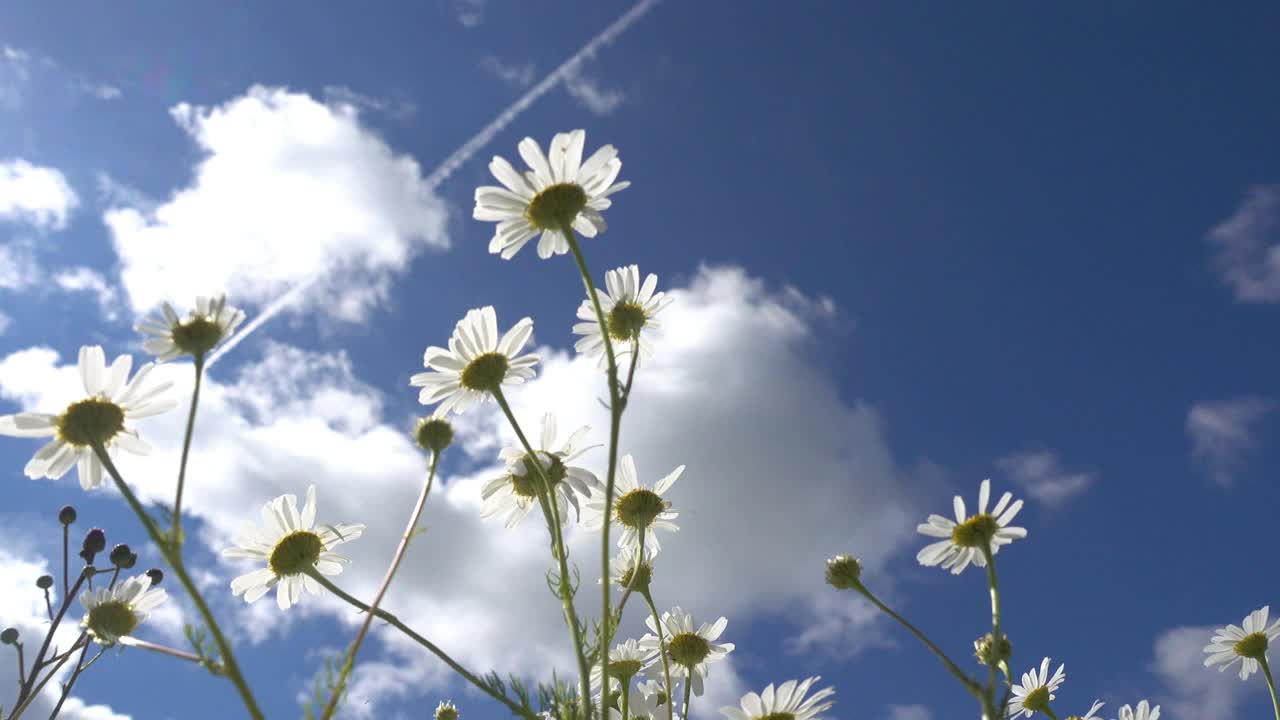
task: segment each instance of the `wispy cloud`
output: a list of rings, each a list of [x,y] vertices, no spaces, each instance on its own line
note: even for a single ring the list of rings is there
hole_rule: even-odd
[[[100,273],[88,267],[80,266],[60,271],[53,276],[54,283],[64,291],[74,293],[84,293],[93,297],[104,317],[113,321],[118,315],[118,294],[116,288]]]
[[[606,115],[614,111],[625,100],[625,94],[620,90],[603,87],[595,76],[588,73],[581,63],[570,68],[564,79],[565,88],[578,104],[594,114],[600,116]]]
[[[1160,703],[1172,718],[1228,718],[1236,716],[1235,709],[1253,692],[1262,687],[1263,683],[1242,683],[1234,672],[1220,672],[1203,666],[1204,648],[1216,628],[1183,626],[1170,629],[1160,634],[1155,641],[1151,669],[1164,683],[1167,691],[1160,696]]]
[[[344,104],[361,109],[368,109],[385,115],[394,120],[404,120],[409,118],[417,112],[417,104],[406,97],[376,97],[361,93],[345,86],[324,86],[323,91],[324,99],[329,105]]]
[[[22,158],[0,162],[0,220],[24,222],[42,230],[55,230],[65,228],[71,211],[79,205],[79,199],[61,172],[54,168],[35,165]]]
[[[1206,237],[1215,248],[1214,266],[1224,282],[1231,287],[1238,301],[1253,303],[1280,303],[1280,184],[1257,186],[1249,189],[1243,202],[1233,215],[1212,229]]]
[[[1242,469],[1250,453],[1257,447],[1256,426],[1274,407],[1274,403],[1264,398],[1253,396],[1244,396],[1226,400],[1196,403],[1190,410],[1186,422],[1186,430],[1192,442],[1192,457],[1219,486],[1229,486]]]
[[[459,23],[464,27],[470,29],[478,26],[483,22],[485,9],[487,4],[487,0],[453,0],[455,15]]]
[[[480,62],[480,67],[486,70],[505,83],[522,88],[529,86],[535,79],[536,68],[533,62],[517,63],[508,63],[492,55],[485,55]]]
[[[1013,453],[1000,458],[996,462],[996,466],[1036,500],[1049,505],[1057,505],[1086,490],[1095,480],[1094,474],[1080,471],[1071,471],[1064,468],[1056,453],[1048,450],[1038,450]]]
[[[0,246],[0,289],[11,290],[21,290],[36,284],[40,279],[42,271],[33,251],[31,243],[23,240],[15,240]]]
[[[932,714],[930,710],[923,705],[915,704],[909,705],[894,705],[889,708],[888,720],[931,720]]]

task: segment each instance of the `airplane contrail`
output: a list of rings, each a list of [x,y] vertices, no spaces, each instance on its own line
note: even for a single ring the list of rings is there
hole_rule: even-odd
[[[535,102],[561,82],[583,62],[614,41],[633,24],[651,10],[661,0],[639,0],[636,4],[588,42],[498,115],[441,162],[423,181],[430,191],[434,191],[459,168],[490,142]],[[262,312],[249,322],[235,335],[211,354],[205,365],[210,367],[246,338],[289,306],[315,279],[302,282],[265,307]]]

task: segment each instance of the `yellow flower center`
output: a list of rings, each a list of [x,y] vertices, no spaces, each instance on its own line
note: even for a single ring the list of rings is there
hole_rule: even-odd
[[[626,301],[616,303],[607,316],[608,330],[613,338],[620,341],[625,341],[637,339],[646,323],[648,318],[644,308],[635,302]]]
[[[793,713],[785,712],[774,712],[762,716],[757,720],[795,720],[795,716]]]
[[[76,446],[90,446],[96,442],[104,445],[123,429],[125,416],[122,408],[108,400],[94,397],[72,403],[62,415],[57,418],[56,424],[59,437],[66,442]]]
[[[642,664],[640,661],[631,659],[624,659],[622,660],[611,660],[609,665],[610,675],[619,678],[625,683],[633,676],[640,671]]]
[[[499,388],[509,367],[509,361],[505,355],[495,352],[488,352],[475,357],[463,370],[460,379],[461,384],[468,389],[487,392],[491,392]]]
[[[459,715],[456,707],[447,705],[437,708],[435,715],[435,720],[457,720]]]
[[[989,514],[983,513],[969,518],[955,527],[952,531],[952,542],[961,547],[979,547],[988,546],[991,540],[1000,528],[994,517]]]
[[[658,516],[667,509],[668,503],[655,493],[647,489],[639,488],[626,493],[615,501],[615,513],[618,521],[626,526],[637,530],[648,527]]]
[[[524,465],[524,475],[510,474],[513,492],[520,497],[529,498],[537,497],[541,481],[536,460],[526,456],[522,461]],[[567,470],[559,457],[548,454],[551,458],[551,463],[549,467],[544,467],[543,470],[551,484],[552,489],[566,478]]]
[[[179,324],[172,329],[171,336],[174,343],[177,347],[185,352],[194,356],[201,356],[214,348],[222,339],[223,330],[217,323],[202,317],[198,317]]]
[[[1045,712],[1049,706],[1050,694],[1048,687],[1041,686],[1031,691],[1025,698],[1022,705],[1028,710],[1039,712]]]
[[[526,218],[536,227],[543,230],[562,230],[570,225],[577,215],[586,205],[588,198],[582,187],[574,183],[562,183],[549,186],[536,195],[530,202],[526,210]]]
[[[695,633],[681,633],[673,636],[668,643],[668,651],[670,659],[680,665],[691,668],[704,661],[711,651],[710,645],[707,640]]]
[[[269,567],[277,576],[284,576],[300,574],[317,562],[323,549],[323,544],[318,535],[311,531],[299,530],[287,535],[277,542],[269,558]]]
[[[1265,654],[1269,644],[1267,636],[1261,632],[1254,632],[1244,637],[1233,646],[1235,653],[1240,656],[1257,660],[1262,658]]]
[[[619,580],[619,587],[624,590],[629,587],[636,591],[643,593],[648,591],[652,577],[652,566],[647,563],[641,563],[638,569],[634,566],[627,568],[622,574]]]
[[[135,630],[139,623],[137,616],[127,603],[112,600],[101,604],[89,610],[87,626],[99,639],[104,640],[127,636]]]

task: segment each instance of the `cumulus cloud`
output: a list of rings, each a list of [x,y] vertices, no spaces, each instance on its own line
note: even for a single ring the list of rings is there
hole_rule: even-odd
[[[0,245],[0,289],[13,290],[22,290],[35,284],[40,278],[42,271],[34,253],[31,242],[19,240]]]
[[[165,299],[226,291],[243,303],[268,303],[299,284],[310,283],[299,308],[320,301],[337,318],[356,321],[386,297],[390,283],[424,247],[447,248],[445,206],[424,182],[416,160],[396,153],[374,133],[361,125],[356,107],[346,102],[330,106],[286,89],[255,86],[245,94],[213,108],[180,104],[171,109],[173,118],[203,153],[191,183],[155,208],[115,207],[103,214],[121,264],[121,282],[135,311],[144,312]]]
[[[1186,422],[1186,430],[1191,441],[1193,460],[1206,472],[1213,482],[1221,486],[1230,486],[1257,445],[1256,426],[1274,407],[1272,402],[1259,397],[1245,396],[1226,400],[1196,403],[1190,410]]]
[[[85,293],[94,298],[103,314],[108,319],[114,319],[117,315],[117,292],[115,287],[107,281],[102,274],[88,267],[80,266],[60,271],[53,276],[54,283],[64,291],[72,293]]]
[[[78,198],[62,173],[54,168],[35,165],[23,159],[0,161],[0,220],[27,223],[41,230],[55,230],[64,228],[71,212],[78,204]]]
[[[1048,505],[1060,504],[1086,490],[1096,480],[1092,473],[1067,470],[1061,463],[1056,453],[1045,450],[1012,453],[996,460],[996,465],[1033,498]]]
[[[1257,186],[1249,189],[1243,202],[1233,215],[1212,229],[1206,237],[1215,250],[1214,265],[1221,278],[1234,292],[1236,299],[1241,302],[1258,303],[1280,302],[1280,184]]]
[[[688,287],[675,288],[655,360],[641,370],[624,425],[623,451],[634,454],[643,480],[651,482],[681,463],[689,468],[669,493],[681,515],[681,532],[664,542],[654,594],[661,606],[681,605],[701,618],[730,617],[726,638],[746,657],[777,652],[775,647],[753,647],[736,633],[754,613],[783,617],[798,635],[819,622],[837,634],[871,622],[870,615],[829,618],[822,568],[824,557],[854,547],[874,573],[910,537],[919,479],[892,456],[876,409],[844,400],[828,370],[815,361],[822,338],[814,323],[827,315],[823,304],[791,292],[774,292],[736,268],[701,269]],[[353,561],[338,583],[358,596],[371,596],[402,529],[401,522],[426,471],[425,459],[409,440],[406,421],[387,420],[380,393],[355,377],[350,361],[342,353],[312,353],[274,343],[235,376],[206,382],[189,480],[188,507],[206,521],[201,539],[218,549],[261,503],[282,492],[303,493],[310,482],[318,485],[320,522],[367,522],[365,537],[345,547]],[[494,462],[497,446],[516,444],[491,403],[459,419],[459,445],[447,459],[452,471],[439,482],[386,607],[476,671],[497,668],[543,679],[572,665],[557,603],[546,589],[546,530],[534,517],[512,531],[480,520],[480,487],[501,471]],[[590,423],[592,443],[607,440],[608,415],[597,402],[606,389],[594,362],[545,347],[539,378],[509,394],[515,413],[527,429],[553,408],[565,430]],[[413,695],[444,682],[442,666],[411,643],[380,628],[383,654],[370,653],[352,691],[372,712],[382,698],[399,693]],[[0,393],[27,407],[56,407],[65,400],[48,393],[61,382],[75,389],[74,370],[49,350],[29,349],[0,360]],[[143,421],[142,431],[159,449],[151,458],[122,458],[122,469],[146,499],[168,502],[180,439],[182,408],[172,415]],[[320,612],[354,625],[360,616],[336,601],[312,599],[282,617],[268,599],[254,606],[253,621],[283,628],[290,621]],[[595,608],[599,536],[573,527],[567,539],[581,573],[585,615]],[[735,701],[743,689],[730,663],[712,671],[706,712]],[[190,388],[189,366],[166,364],[158,372]],[[642,633],[641,612],[631,611],[622,632]],[[597,449],[582,461],[602,473],[606,454]],[[243,567],[221,566],[222,586]],[[398,668],[390,676],[377,673],[378,662]]]
[[[564,87],[579,105],[597,116],[603,116],[612,113],[625,99],[625,95],[620,89],[604,87],[596,76],[588,72],[580,62],[567,67],[564,76]]]
[[[482,58],[480,62],[481,68],[489,72],[502,81],[507,84],[522,88],[527,87],[535,80],[536,67],[532,62],[518,63],[508,63],[491,54]]]
[[[1242,683],[1233,671],[1221,672],[1205,667],[1203,649],[1216,628],[1207,627],[1176,627],[1161,633],[1155,641],[1151,669],[1162,680],[1166,689],[1159,702],[1163,711],[1175,718],[1223,718],[1236,716],[1235,709],[1255,691],[1254,686],[1261,687],[1263,683]]]

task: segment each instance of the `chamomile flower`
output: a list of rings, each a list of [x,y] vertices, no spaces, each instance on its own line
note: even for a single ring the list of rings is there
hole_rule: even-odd
[[[282,495],[264,504],[260,512],[263,527],[259,528],[250,521],[246,522],[235,539],[236,546],[221,551],[224,558],[244,558],[266,562],[266,567],[236,577],[230,585],[234,595],[243,595],[246,602],[254,602],[276,586],[278,606],[284,610],[299,602],[304,587],[313,595],[320,594],[320,585],[304,572],[313,566],[320,574],[332,576],[340,574],[348,559],[330,551],[335,547],[362,536],[364,524],[341,524],[315,527],[316,492],[313,484],[308,489],[304,506],[300,512],[294,494]]]
[[[740,707],[723,707],[720,712],[731,720],[778,720],[785,717],[791,720],[813,720],[834,705],[834,701],[827,699],[836,693],[833,687],[824,688],[805,698],[811,686],[819,680],[821,676],[813,676],[802,681],[792,680],[783,683],[776,688],[773,684],[768,685],[762,693],[749,692],[740,698]]]
[[[1012,696],[1009,706],[1009,717],[1014,718],[1021,713],[1023,717],[1029,717],[1036,712],[1044,712],[1049,706],[1049,702],[1055,699],[1055,693],[1065,680],[1065,665],[1061,664],[1051,678],[1048,673],[1050,658],[1044,657],[1037,673],[1035,668],[1022,675],[1022,683],[1012,687]]]
[[[81,594],[80,601],[87,612],[80,624],[94,640],[103,645],[128,644],[128,639],[153,609],[166,600],[167,594],[165,590],[152,587],[152,580],[145,573],[116,583],[113,587],[101,587],[95,590],[87,590]]]
[[[955,521],[940,515],[930,515],[927,522],[919,525],[917,531],[923,535],[945,539],[927,546],[918,553],[917,560],[923,566],[940,566],[958,575],[971,564],[985,568],[986,561],[982,551],[983,546],[988,545],[993,556],[1001,547],[1026,536],[1026,528],[1008,526],[1023,506],[1023,500],[1011,502],[1013,495],[1007,491],[991,511],[987,512],[990,490],[990,479],[981,482],[976,515],[968,516],[963,498],[958,495],[954,497]]]
[[[654,652],[641,646],[636,639],[630,638],[609,650],[609,662],[610,692],[620,691],[622,685],[629,683],[638,673],[656,659]],[[596,664],[591,670],[590,681],[594,696],[599,699],[602,682],[603,669],[601,664]]]
[[[1067,716],[1064,720],[1103,720],[1095,714],[1103,707],[1105,703],[1095,700],[1087,714],[1083,716],[1071,715]],[[1123,709],[1122,711],[1122,718],[1123,716]]]
[[[79,351],[78,368],[86,397],[72,403],[59,415],[32,413],[0,416],[0,434],[19,437],[54,437],[39,449],[25,467],[26,477],[58,479],[76,464],[82,489],[91,489],[102,484],[104,468],[93,450],[94,443],[101,443],[111,456],[117,446],[136,454],[148,454],[152,449],[136,432],[126,426],[126,422],[170,411],[177,406],[177,400],[160,397],[172,385],[168,382],[148,385],[145,381],[155,365],[148,363],[139,368],[133,379],[126,382],[132,365],[131,355],[120,355],[108,368],[101,346],[84,346]]]
[[[480,401],[504,385],[517,385],[535,376],[534,367],[540,358],[535,354],[517,355],[532,335],[533,321],[526,316],[499,338],[495,309],[491,306],[471,310],[457,323],[447,349],[434,346],[427,348],[424,354],[424,364],[429,370],[411,377],[410,385],[422,387],[418,401],[425,405],[441,402],[434,414],[442,417],[451,410],[461,412],[474,403]]]
[[[646,559],[640,560],[638,545],[627,545],[620,548],[618,555],[612,559],[609,568],[609,581],[616,587],[624,591],[630,586],[633,591],[640,592],[647,591],[652,580],[653,564]],[[637,559],[640,561],[637,572]]]
[[[703,623],[695,629],[693,616],[677,606],[662,615],[661,620],[673,682],[678,677],[686,678],[694,695],[701,696],[704,688],[703,682],[710,664],[724,659],[735,648],[734,643],[716,643],[727,624],[727,618],[721,617],[713,624]],[[640,647],[655,655],[662,651],[654,619],[651,614],[645,621],[651,633],[645,635],[639,642]],[[649,670],[656,675],[661,673],[660,663],[649,665]]]
[[[507,470],[503,475],[488,482],[482,490],[483,505],[480,516],[484,519],[503,514],[506,527],[516,527],[537,503],[542,480],[534,463],[538,464],[551,483],[561,522],[568,523],[569,506],[573,506],[575,514],[580,513],[578,495],[590,498],[594,490],[599,491],[603,488],[595,475],[585,469],[567,464],[591,447],[580,447],[580,442],[590,428],[584,425],[567,438],[563,445],[556,447],[557,422],[553,413],[543,415],[540,445],[535,457],[529,456],[523,448],[513,447],[504,448],[500,453],[500,458],[507,463]]]
[[[660,529],[675,532],[678,528],[673,521],[679,514],[670,510],[670,502],[661,497],[683,474],[685,466],[679,466],[669,474],[655,483],[651,490],[639,484],[635,463],[631,455],[627,454],[622,457],[618,465],[612,507],[607,510],[623,528],[617,543],[620,547],[639,546],[639,530],[645,529],[644,542],[646,556],[651,559],[660,551],[660,544],[655,531]],[[589,530],[602,528],[606,510],[604,492],[598,492],[590,497],[583,523]]]
[[[1147,700],[1143,699],[1134,707],[1127,705],[1122,706],[1119,711],[1119,720],[1158,720],[1160,716],[1160,705],[1150,706]]]
[[[1259,660],[1265,658],[1269,643],[1280,635],[1280,618],[1268,626],[1269,605],[1248,614],[1241,626],[1231,625],[1217,630],[1210,643],[1204,648],[1204,652],[1209,654],[1204,661],[1205,666],[1219,665],[1219,670],[1224,671],[1236,663],[1241,663],[1239,678],[1243,681],[1259,669]]]
[[[629,717],[638,720],[655,720],[666,717],[665,712],[659,713],[659,709],[665,702],[665,695],[657,691],[646,692],[645,688],[650,684],[641,682],[638,688],[634,689],[629,693],[628,702]]]
[[[541,234],[537,250],[541,259],[568,252],[569,246],[565,234],[570,227],[586,237],[593,237],[607,228],[601,212],[611,206],[610,195],[629,186],[629,182],[614,182],[622,167],[615,148],[611,144],[600,148],[583,163],[585,132],[581,129],[555,135],[545,156],[536,140],[527,137],[518,144],[519,153],[531,170],[520,173],[504,158],[495,156],[489,166],[491,172],[503,187],[483,186],[476,189],[473,216],[476,220],[498,222],[495,233],[489,245],[489,252],[509,260],[531,239]]]
[[[228,305],[224,294],[211,298],[197,297],[196,306],[184,320],[169,302],[164,302],[161,307],[161,315],[146,318],[134,328],[138,331],[150,336],[144,343],[144,350],[156,356],[159,363],[184,355],[202,357],[231,335],[245,317],[245,312]]]
[[[641,284],[638,265],[631,265],[606,272],[606,290],[597,289],[597,297],[606,319],[607,329],[617,356],[621,357],[639,349],[641,360],[651,355],[651,347],[643,332],[657,328],[659,324],[654,317],[673,300],[660,292],[655,293],[657,276],[650,273]],[[591,301],[587,299],[582,302],[576,316],[583,321],[574,325],[573,333],[584,336],[574,345],[577,351],[589,357],[600,357],[602,365],[606,361],[604,334]]]
[[[436,708],[434,715],[434,720],[458,720],[459,715],[456,705],[451,701],[441,701]]]

